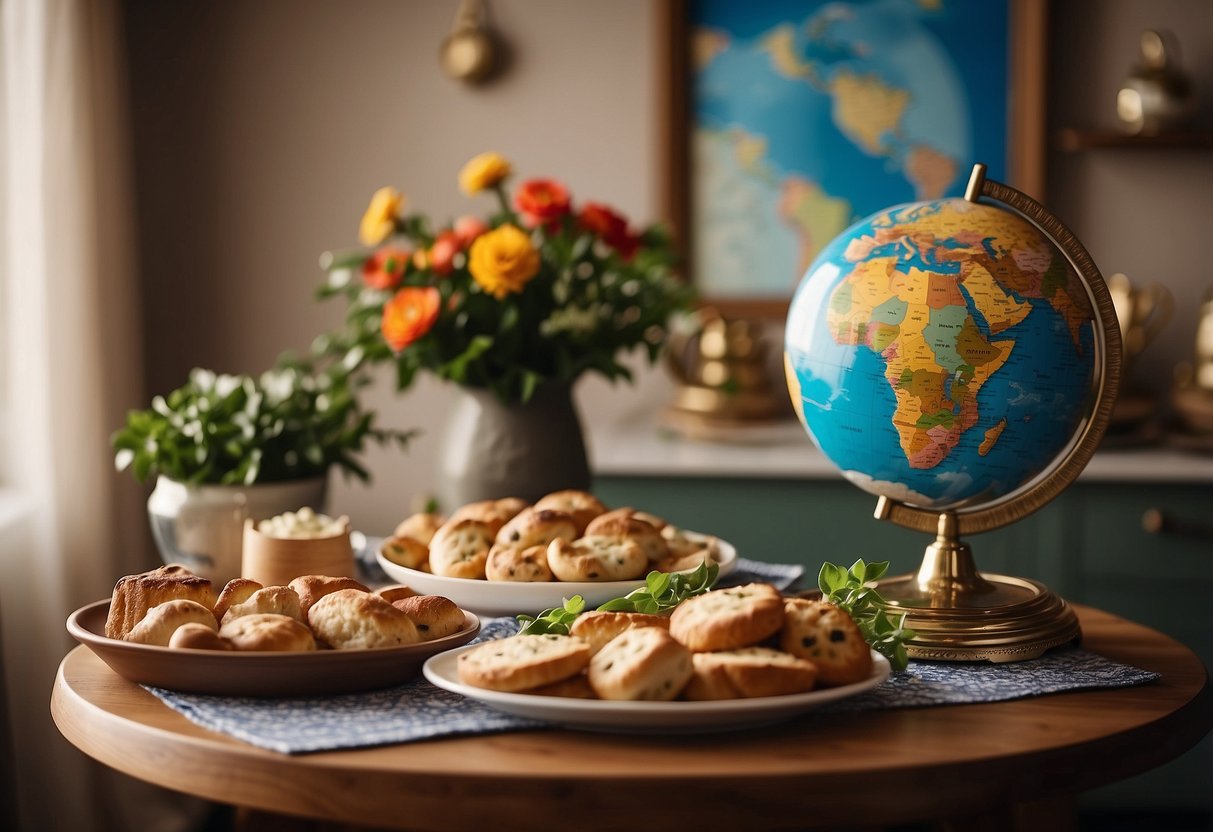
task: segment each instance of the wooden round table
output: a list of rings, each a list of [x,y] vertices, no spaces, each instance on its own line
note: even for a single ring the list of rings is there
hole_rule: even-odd
[[[138,686],[119,677],[83,646],[70,651],[60,666],[51,701],[54,720],[65,737],[88,755],[126,774],[214,801],[292,815],[377,827],[424,830],[597,828],[746,829],[872,824],[947,817],[964,826],[976,816],[1021,820],[1030,829],[1078,793],[1158,766],[1187,750],[1213,727],[1213,702],[1205,668],[1192,651],[1156,632],[1097,610],[1078,607],[1086,647],[1108,657],[1163,674],[1160,681],[1139,687],[1059,694],[1008,702],[870,712],[845,718],[814,715],[754,731],[686,736],[611,735],[558,730],[514,733],[294,756],[266,751],[196,726]]]

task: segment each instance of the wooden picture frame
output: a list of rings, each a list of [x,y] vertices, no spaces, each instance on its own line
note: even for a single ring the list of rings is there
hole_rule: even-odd
[[[691,145],[695,78],[692,69],[692,0],[664,0],[658,3],[658,35],[663,73],[660,99],[661,163],[665,173],[662,209],[684,257],[683,274],[700,288],[702,304],[711,306],[729,317],[782,320],[786,315],[792,292],[750,296],[717,292],[697,278],[695,256],[696,231],[693,210],[696,188]],[[1007,0],[1007,83],[1005,152],[1005,181],[1037,199],[1044,199],[1046,38],[1047,0]],[[961,196],[971,162],[963,164],[948,195]],[[862,214],[850,218],[846,225],[861,218]],[[985,0],[963,0],[979,4]]]

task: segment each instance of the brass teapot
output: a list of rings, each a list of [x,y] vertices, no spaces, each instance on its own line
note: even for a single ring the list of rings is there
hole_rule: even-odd
[[[762,337],[761,325],[744,319],[725,319],[716,309],[705,308],[700,311],[701,328],[695,333],[673,333],[666,355],[668,366],[678,385],[673,402],[667,407],[667,415],[675,426],[685,428],[737,425],[774,420],[783,416],[787,408],[782,398],[776,394],[767,360],[768,352]]]

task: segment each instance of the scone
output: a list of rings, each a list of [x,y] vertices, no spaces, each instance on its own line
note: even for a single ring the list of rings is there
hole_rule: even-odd
[[[307,615],[313,605],[324,596],[343,589],[351,589],[366,592],[371,591],[365,585],[350,577],[337,577],[317,575],[307,575],[297,577],[289,582],[288,586],[298,594],[304,621],[307,622]]]
[[[241,651],[270,652],[303,652],[317,649],[316,641],[307,626],[292,617],[270,613],[258,613],[227,620],[220,629],[219,636],[229,642],[234,650]]]
[[[659,562],[669,556],[669,546],[657,527],[647,521],[634,508],[624,507],[601,515],[590,522],[585,531],[585,537],[600,536],[628,539],[638,544],[650,562]]]
[[[412,539],[427,546],[435,533],[446,520],[442,515],[435,512],[423,512],[413,514],[398,524],[392,536]]]
[[[472,520],[483,523],[491,527],[494,536],[504,525],[527,506],[527,501],[511,497],[499,499],[482,501],[466,504],[452,513],[445,526],[451,525],[464,520]]]
[[[772,585],[759,583],[716,590],[687,599],[676,607],[670,618],[670,635],[694,652],[727,650],[755,645],[779,631],[784,622],[784,608],[782,596]]]
[[[167,647],[175,649],[195,649],[229,651],[235,649],[231,642],[221,637],[215,629],[204,624],[191,622],[177,628],[170,637]]]
[[[749,647],[726,651],[695,653],[693,657],[694,674],[684,691],[685,698],[693,700],[713,700],[772,696],[806,692],[813,689],[817,679],[817,667],[812,663],[787,653],[764,647]]]
[[[182,565],[174,564],[160,567],[148,572],[126,576],[118,580],[114,588],[105,626],[105,636],[114,639],[124,639],[134,626],[143,619],[150,608],[167,601],[181,599],[194,601],[210,609],[214,607],[215,595],[210,581],[194,574]]]
[[[433,574],[445,577],[455,577],[471,579],[484,579],[486,562],[498,528],[485,521],[453,518],[437,532],[430,545],[430,567]]]
[[[245,615],[271,613],[291,617],[301,622],[305,620],[299,595],[291,587],[279,586],[269,586],[255,591],[243,602],[231,605],[224,615],[221,624]]]
[[[819,683],[824,686],[837,686],[862,681],[871,673],[872,662],[870,649],[857,625],[845,611],[828,602],[797,598],[785,600],[785,622],[779,645],[784,651],[813,662],[819,669]]]
[[[421,637],[416,626],[408,616],[381,597],[354,589],[343,589],[326,595],[313,604],[308,613],[308,622],[317,639],[335,649],[390,647],[421,642]]]
[[[164,602],[149,609],[143,619],[139,622],[127,633],[125,640],[136,643],[167,647],[173,634],[180,627],[189,623],[197,623],[208,627],[212,630],[216,628],[213,612],[207,607],[195,601],[184,599],[177,599]]]
[[[422,641],[431,641],[451,635],[463,629],[466,622],[462,609],[447,597],[434,595],[421,595],[392,601],[393,606],[404,613],[414,624]]]
[[[254,580],[243,578],[233,578],[224,586],[217,599],[214,606],[214,615],[217,622],[221,622],[228,609],[233,605],[245,602],[255,592],[263,588],[262,584]]]
[[[589,661],[589,649],[582,640],[566,635],[545,634],[541,635],[520,635],[484,643],[459,655],[456,663],[460,682],[477,687],[507,692],[515,692],[543,686],[571,677],[586,667]]]
[[[643,576],[648,568],[648,559],[638,544],[626,538],[587,536],[571,542],[559,539],[552,541],[547,550],[547,562],[556,578],[561,581],[574,581],[593,582],[631,580]]]
[[[524,549],[538,545],[547,545],[553,540],[559,538],[571,541],[578,537],[577,527],[572,517],[566,513],[553,510],[538,510],[528,506],[504,525],[498,532],[495,539],[495,544]]]
[[[383,557],[393,563],[411,569],[427,572],[431,571],[429,563],[429,544],[407,536],[396,536],[385,539],[379,550]]]
[[[577,529],[576,537],[584,536],[586,528],[593,519],[607,511],[606,506],[589,492],[571,489],[554,492],[546,495],[537,501],[533,507],[537,510],[553,510],[562,512],[572,517]]]
[[[641,613],[592,610],[578,615],[570,629],[570,634],[584,640],[590,647],[592,656],[600,651],[603,646],[624,631],[640,627],[653,626],[668,629],[669,621],[668,617]]]
[[[545,582],[552,581],[554,576],[547,560],[547,545],[536,545],[521,549],[511,545],[496,544],[490,549],[485,568],[486,578],[490,581]]]
[[[691,677],[693,669],[691,652],[672,638],[666,630],[658,627],[643,627],[625,631],[605,645],[589,662],[588,679],[598,698],[610,700],[670,701],[677,697]]]

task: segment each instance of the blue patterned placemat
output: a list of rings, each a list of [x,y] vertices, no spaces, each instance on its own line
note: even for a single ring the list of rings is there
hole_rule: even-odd
[[[146,688],[163,702],[203,728],[228,734],[258,747],[289,754],[393,744],[437,738],[547,728],[548,724],[501,713],[484,704],[436,687],[421,677],[398,687],[372,692],[336,696],[269,699],[210,696]],[[1081,649],[1056,650],[1037,660],[1006,664],[912,662],[905,673],[896,673],[871,692],[824,707],[814,713],[841,712],[1001,701],[1064,691],[1135,686],[1158,679],[1159,674],[1127,666]],[[786,589],[801,577],[801,567],[742,560],[722,585],[764,580]],[[485,619],[478,641],[510,636],[519,624],[512,618]]]

